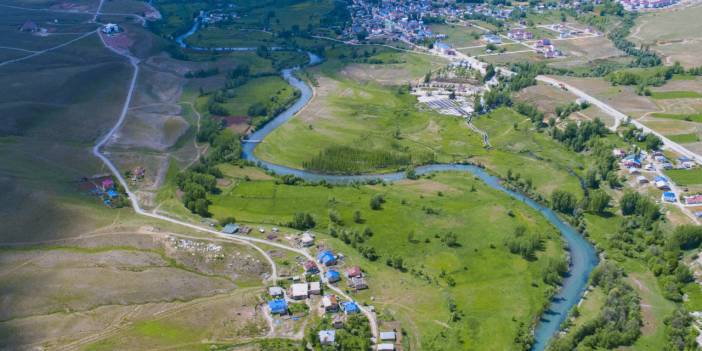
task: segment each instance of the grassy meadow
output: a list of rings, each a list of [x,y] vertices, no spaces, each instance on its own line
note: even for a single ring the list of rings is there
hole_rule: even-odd
[[[465,345],[493,345],[500,349],[510,349],[519,322],[531,323],[545,302],[544,295],[549,287],[541,281],[541,273],[548,258],[562,256],[561,241],[558,233],[539,214],[466,174],[456,173],[437,174],[429,179],[401,182],[385,186],[336,187],[283,185],[268,179],[254,179],[250,170],[233,167],[224,169],[232,183],[214,198],[210,208],[216,219],[234,215],[241,223],[265,223],[273,225],[289,222],[295,212],[302,211],[312,214],[317,223],[315,231],[320,233],[324,243],[346,254],[348,263],[358,262],[369,276],[370,289],[356,296],[360,301],[371,303],[378,309],[395,316],[410,333],[415,345],[412,349],[422,349],[434,345],[457,345],[460,338]],[[351,246],[329,236],[329,209],[339,213],[343,224],[340,228],[355,230],[371,229],[373,234],[360,245],[374,247],[381,258],[374,262],[362,258]],[[518,226],[525,226],[528,231],[543,235],[545,251],[538,253],[536,260],[528,260],[509,252],[503,243]],[[402,256],[409,272],[401,272],[385,265],[386,258]],[[459,321],[451,321],[446,298],[453,299],[464,316]],[[377,194],[382,194],[386,201],[378,211],[369,209],[369,200]],[[440,239],[450,232],[455,233],[459,244],[449,248]],[[361,212],[362,223],[355,223],[352,214],[357,210]],[[454,279],[455,286],[449,286],[441,272]],[[432,280],[428,282],[413,271],[421,271]]]
[[[680,169],[666,170],[665,173],[673,182],[679,185],[695,185],[702,184],[702,169],[696,168],[688,170],[684,169]]]

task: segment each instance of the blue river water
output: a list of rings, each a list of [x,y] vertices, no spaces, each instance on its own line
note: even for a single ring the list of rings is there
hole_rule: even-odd
[[[565,222],[551,209],[542,205],[523,194],[503,187],[501,180],[478,166],[463,164],[433,164],[417,167],[415,170],[418,175],[449,171],[469,173],[478,177],[488,185],[522,202],[539,212],[554,226],[559,230],[567,244],[570,261],[569,273],[564,279],[558,293],[554,296],[547,309],[541,317],[535,329],[535,343],[532,348],[533,351],[544,351],[549,342],[559,330],[562,323],[567,317],[570,311],[581,299],[586,288],[590,274],[599,261],[595,248],[575,230]],[[243,142],[242,158],[281,175],[293,175],[308,181],[316,182],[325,181],[329,183],[348,183],[357,181],[380,180],[387,182],[398,181],[406,178],[406,174],[402,172],[375,174],[349,175],[335,175],[323,174],[292,168],[258,159],[254,154],[255,147],[266,138],[269,134],[295,116],[310,100],[313,94],[311,88],[303,81],[295,77],[294,73],[298,68],[282,69],[282,77],[301,92],[299,99],[288,108],[262,127],[247,137]],[[197,31],[197,22],[190,31],[176,39],[181,46],[186,47],[184,39]],[[321,62],[321,58],[309,52],[310,66]],[[216,48],[224,50],[234,50],[238,48]]]

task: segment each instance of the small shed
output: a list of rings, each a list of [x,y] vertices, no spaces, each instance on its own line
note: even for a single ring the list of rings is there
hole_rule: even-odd
[[[330,266],[336,264],[336,259],[332,251],[326,250],[324,250],[317,255],[317,260],[318,262],[323,264],[326,266]]]
[[[234,223],[227,223],[222,230],[222,233],[229,234],[233,234],[238,232],[240,228],[239,225],[238,225]]]
[[[349,314],[358,313],[361,311],[360,310],[358,306],[355,302],[343,302],[341,306],[344,311],[347,315]]]
[[[284,291],[281,287],[275,286],[274,287],[270,287],[268,290],[270,296],[273,297],[283,297],[284,295]]]
[[[309,285],[309,294],[312,294],[317,295],[321,294],[321,283],[318,281],[314,282],[310,282]]]
[[[335,333],[336,331],[332,329],[333,330],[323,330],[319,331],[319,339],[321,344],[324,345],[330,345],[334,344],[335,340]]]
[[[109,178],[102,180],[101,185],[101,186],[104,191],[108,191],[106,190],[111,189],[114,187],[114,183],[112,179],[110,178]]]
[[[640,176],[637,177],[637,182],[640,184],[644,184],[649,182],[649,180],[645,177],[640,175]]]
[[[308,261],[304,263],[305,272],[308,274],[314,274],[319,273],[319,269],[315,263],[316,262],[310,261],[308,259]]]
[[[349,286],[354,289],[359,290],[366,289],[369,287],[368,286],[364,278],[360,277],[352,277]]]
[[[351,267],[346,270],[346,274],[348,278],[359,277],[363,276],[362,275],[362,272],[359,266],[355,266]]]
[[[332,322],[333,327],[337,329],[343,328],[344,323],[344,319],[343,315],[335,315]]]
[[[339,272],[338,272],[334,270],[328,270],[325,275],[328,282],[331,283],[337,282],[341,280]]]
[[[285,300],[281,299],[276,299],[268,301],[268,305],[269,309],[272,314],[283,314],[287,313],[287,303]]]
[[[325,295],[322,299],[322,305],[326,313],[327,312],[334,312],[338,311],[339,307],[337,299],[335,295]]]
[[[395,341],[396,339],[396,333],[393,331],[388,331],[384,332],[380,332],[380,340],[385,341]]]
[[[292,292],[292,298],[297,300],[306,299],[308,296],[308,284],[306,283],[296,283],[298,284],[293,284],[291,288]]]
[[[676,196],[674,192],[667,191],[662,194],[662,201],[673,203],[677,201],[677,200]]]
[[[309,247],[313,245],[314,243],[314,237],[308,232],[304,232],[301,237],[300,240],[301,244],[305,247]]]

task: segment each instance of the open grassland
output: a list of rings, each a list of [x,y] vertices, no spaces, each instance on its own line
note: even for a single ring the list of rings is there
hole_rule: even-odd
[[[678,143],[691,143],[698,142],[700,141],[699,136],[699,135],[695,133],[691,133],[689,134],[685,134],[667,135],[666,137],[671,140]]]
[[[335,6],[334,2],[330,0],[315,1],[311,0],[284,2],[279,2],[274,0],[256,1],[247,0],[242,3],[243,13],[241,18],[237,20],[237,23],[248,28],[270,28],[274,31],[290,30],[294,27],[304,30],[310,27],[315,28],[320,26],[324,18],[328,16],[327,14],[333,10]]]
[[[444,24],[438,25],[429,25],[429,27],[434,34],[443,34],[447,36],[443,41],[455,48],[459,48],[482,45],[481,38],[486,32],[476,28],[453,24]]]
[[[702,62],[699,58],[702,53],[702,23],[698,20],[702,14],[702,6],[696,4],[663,11],[648,12],[638,18],[629,38],[634,41],[641,44],[650,45],[652,49],[661,53],[667,57],[669,62],[678,61],[687,67],[700,65]]]
[[[654,99],[676,99],[701,98],[702,94],[692,91],[667,91],[663,92],[652,92],[651,97]]]
[[[692,122],[702,123],[702,114],[679,114],[659,113],[653,113],[652,116],[657,118],[677,120]]]
[[[499,109],[485,116],[481,116],[474,124],[490,136],[490,143],[494,148],[490,150],[484,155],[478,156],[477,160],[504,177],[510,169],[513,174],[519,173],[522,179],[531,180],[535,189],[546,197],[555,189],[567,190],[575,194],[581,194],[580,185],[576,177],[571,176],[569,172],[576,172],[587,167],[587,160],[579,155],[568,151],[565,147],[544,134],[536,133],[532,128],[531,121],[509,109]]]
[[[345,253],[347,264],[359,263],[368,275],[370,289],[355,296],[359,301],[371,303],[370,296],[376,298],[372,303],[380,311],[387,311],[401,321],[410,334],[415,349],[427,349],[432,343],[457,345],[457,336],[471,345],[494,345],[499,349],[509,348],[519,322],[530,323],[544,302],[545,285],[539,278],[547,258],[561,255],[559,235],[539,214],[465,174],[451,173],[415,181],[404,181],[388,186],[337,187],[282,185],[270,180],[245,180],[239,176],[230,178],[233,182],[214,198],[210,209],[216,218],[233,215],[241,222],[277,224],[289,221],[295,212],[304,211],[313,215],[325,244]],[[328,208],[338,212],[343,222],[342,229],[359,230],[368,227],[374,232],[359,246],[374,247],[381,258],[374,262],[361,258],[353,248],[327,235]],[[533,262],[508,252],[503,243],[519,224],[529,231],[542,234],[546,250]],[[404,273],[385,266],[385,260],[390,257],[402,257],[409,272]],[[450,321],[446,298],[453,299],[464,316],[460,321]],[[381,210],[372,211],[367,204],[375,194],[384,194],[385,200]],[[450,248],[440,239],[450,232],[457,234],[458,244]],[[352,212],[360,210],[363,223],[357,225],[352,219]],[[411,271],[421,271],[432,279],[430,284],[418,277]],[[455,286],[448,286],[441,271],[455,280]],[[231,169],[227,173],[234,176],[240,170]],[[433,208],[437,213],[429,214],[426,208]]]
[[[260,30],[250,30],[227,26],[222,27],[218,26],[210,26],[200,30],[194,35],[187,38],[187,43],[194,46],[199,47],[211,48],[216,47],[258,47],[263,45],[268,46],[284,45],[284,43],[279,42],[271,33]]]
[[[671,180],[677,184],[682,185],[693,185],[702,184],[702,169],[698,168],[693,169],[685,170],[669,170],[665,171],[666,175],[671,178]]]
[[[87,22],[93,17],[89,14],[63,13],[36,11],[30,11],[3,7],[0,16],[0,46],[24,49],[27,50],[41,50],[50,48],[61,44],[69,40],[79,37],[81,34],[95,30],[99,26]],[[46,28],[48,34],[44,36],[37,35],[37,33],[21,32],[17,29],[29,20],[33,21],[38,27]]]
[[[62,240],[37,246],[6,246],[0,249],[0,267],[2,283],[2,315],[0,319],[0,343],[13,348],[29,348],[33,345],[68,346],[75,347],[120,335],[109,343],[133,349],[140,342],[157,342],[161,346],[173,346],[183,339],[174,340],[164,335],[143,335],[131,332],[141,324],[168,322],[182,323],[198,337],[191,342],[199,342],[203,339],[229,341],[261,335],[264,329],[259,314],[254,311],[258,289],[262,275],[270,270],[267,262],[250,248],[194,236],[189,237],[169,232],[170,225],[159,229],[126,216],[112,226],[97,230],[79,239]],[[205,249],[208,243],[222,246],[222,258],[217,258],[214,252]],[[184,246],[171,238],[183,239],[199,245]]]
[[[579,66],[588,66],[595,62],[605,60],[610,60],[622,57],[624,53],[616,48],[610,40],[602,35],[597,37],[590,37],[574,39],[560,40],[554,40],[553,43],[556,47],[564,52],[566,56],[564,60],[559,60],[554,64],[560,67],[567,67],[575,70]]]
[[[347,65],[340,70],[341,75],[349,78],[360,83],[371,82],[382,85],[397,85],[418,82],[428,73],[446,65],[446,61],[440,58],[432,56],[412,54],[403,52],[391,51],[384,49],[379,50],[373,47],[360,51],[364,52],[369,49],[372,53],[374,49],[378,52],[371,57],[379,63],[355,63]]]
[[[16,204],[0,209],[0,220],[3,224],[2,241],[27,241],[74,234],[105,223],[118,214],[96,204],[98,200],[81,194],[77,188],[79,178],[104,172],[102,166],[90,155],[90,149],[97,138],[111,127],[121,108],[131,69],[124,61],[103,48],[96,36],[91,36],[58,50],[21,62],[0,67],[0,79],[2,83],[0,104],[0,183],[2,202]],[[37,221],[37,214],[42,215],[42,221]],[[31,227],[31,236],[27,231]]]
[[[453,160],[459,148],[468,153],[475,147],[480,151],[479,142],[457,118],[426,112],[418,112],[415,106],[416,99],[405,91],[400,93],[397,88],[388,88],[372,83],[363,84],[334,73],[329,67],[323,67],[315,73],[319,85],[310,104],[294,118],[271,134],[256,150],[257,156],[268,161],[299,168],[317,156],[321,150],[333,147],[348,147],[361,150],[390,152],[412,156],[412,163],[424,163],[434,158],[447,161]],[[361,171],[372,171],[372,169],[362,169]]]

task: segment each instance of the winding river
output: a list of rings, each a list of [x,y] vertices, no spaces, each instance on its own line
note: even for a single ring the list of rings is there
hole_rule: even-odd
[[[571,309],[580,301],[587,286],[588,277],[598,262],[598,256],[593,246],[569,225],[562,220],[553,210],[540,204],[521,193],[510,190],[503,186],[501,180],[476,166],[463,164],[432,164],[415,168],[418,175],[449,171],[469,173],[478,177],[491,187],[502,192],[522,202],[539,212],[560,231],[567,244],[570,256],[570,267],[568,275],[564,279],[561,287],[540,319],[535,330],[535,343],[531,350],[538,351],[544,350],[551,339],[559,330],[562,323],[567,317]],[[300,91],[300,98],[292,105],[254,133],[250,134],[243,143],[243,159],[253,162],[280,175],[293,175],[312,182],[325,181],[331,183],[348,183],[356,181],[380,180],[388,182],[403,180],[406,176],[404,172],[358,175],[327,175],[283,166],[259,159],[254,155],[254,151],[259,142],[263,141],[269,134],[295,116],[312,98],[312,88],[303,81],[295,77],[294,73],[298,68],[282,69],[282,76],[287,82]],[[184,47],[188,47],[183,40],[196,32],[199,24],[195,23],[191,30],[177,38],[177,42]],[[252,48],[214,48],[208,49],[194,48],[198,50],[233,51],[244,51]],[[321,58],[309,52],[310,66],[321,62]]]

